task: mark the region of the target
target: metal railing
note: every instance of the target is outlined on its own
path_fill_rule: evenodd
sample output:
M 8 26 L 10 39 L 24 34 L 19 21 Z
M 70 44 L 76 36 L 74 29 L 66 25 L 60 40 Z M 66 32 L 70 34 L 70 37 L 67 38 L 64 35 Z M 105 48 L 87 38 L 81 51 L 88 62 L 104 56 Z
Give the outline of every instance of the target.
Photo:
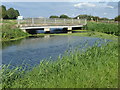
M 27 26 L 59 26 L 57 25 L 62 26 L 68 25 L 66 26 L 79 25 L 86 25 L 87 24 L 87 20 L 85 19 L 67 19 L 53 18 L 25 18 L 22 20 L 18 20 L 18 25 Z

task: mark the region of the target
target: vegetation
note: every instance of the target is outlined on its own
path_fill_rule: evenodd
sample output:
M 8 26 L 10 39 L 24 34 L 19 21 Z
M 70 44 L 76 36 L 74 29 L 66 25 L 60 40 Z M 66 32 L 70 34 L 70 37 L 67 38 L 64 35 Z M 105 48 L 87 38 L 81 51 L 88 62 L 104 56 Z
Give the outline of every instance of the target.
M 59 16 L 51 16 L 48 18 L 59 18 L 70 19 L 70 17 L 66 15 L 63 14 Z
M 59 16 L 51 16 L 48 18 L 59 18 Z
M 101 32 L 104 33 L 118 35 L 116 36 L 120 35 L 119 32 L 118 28 L 119 30 L 118 26 L 119 27 L 117 24 L 103 23 L 89 22 L 88 23 L 88 30 L 93 31 Z
M 116 17 L 115 16 L 115 21 L 120 21 L 120 15 Z
M 5 23 L 2 25 L 2 39 L 3 41 L 10 40 L 15 40 L 13 39 L 24 37 L 29 35 L 29 34 L 24 32 L 17 27 L 16 28 L 16 23 L 15 25 L 16 21 L 13 20 L 8 22 L 9 21 L 4 20 L 6 21 L 2 21 Z
M 7 18 L 7 16 L 6 7 L 2 5 L 0 8 L 2 8 L 1 12 L 2 14 L 2 18 Z
M 68 51 L 63 57 L 59 57 L 57 58 L 59 59 L 54 62 L 50 61 L 42 61 L 38 66 L 27 72 L 21 71 L 21 74 L 18 67 L 15 69 L 6 73 L 4 71 L 5 70 L 7 69 L 3 69 L 3 77 L 3 88 L 117 88 L 118 82 L 118 49 L 118 45 L 116 42 L 112 42 L 110 43 L 109 43 L 100 47 L 96 46 L 90 48 L 85 51 L 73 50 L 75 51 Z M 19 71 L 17 74 L 17 70 Z
M 67 17 L 69 16 L 63 14 L 64 15 L 60 15 L 60 18 L 64 18 L 67 19 L 71 17 Z
M 113 21 L 115 20 L 114 19 L 102 18 L 97 16 L 88 15 L 84 14 L 86 15 L 79 15 L 75 17 L 74 16 L 73 19 L 79 19 L 77 18 L 81 19 L 85 19 L 85 17 L 88 21 L 92 21 L 90 20 L 98 22 L 96 21 Z M 60 18 L 71 19 L 72 17 L 70 17 L 66 15 L 62 14 L 64 15 L 56 16 L 55 15 L 48 17 L 51 18 Z M 117 16 L 116 19 L 115 18 L 116 21 L 117 20 Z
M 17 16 L 19 16 L 19 14 L 18 10 L 13 10 L 15 9 L 11 8 L 7 10 L 7 15 L 9 19 L 16 19 Z
M 97 17 L 89 15 L 79 15 L 75 17 L 76 20 L 79 16 L 79 19 L 83 19 L 86 18 L 88 20 L 93 20 L 91 19 L 96 20 L 100 18 L 98 17 Z
M 2 7 L 2 18 L 5 19 L 16 19 L 18 15 L 19 16 L 20 15 L 19 11 L 14 9 L 15 8 L 9 8 L 7 11 L 6 8 L 3 4 L 2 6 L 0 6 L 1 9 Z
M 75 17 L 76 20 L 79 16 L 79 19 L 84 19 L 85 17 L 88 21 L 91 20 L 97 21 L 98 20 L 110 20 L 107 18 L 101 18 L 97 16 L 87 15 L 79 15 Z

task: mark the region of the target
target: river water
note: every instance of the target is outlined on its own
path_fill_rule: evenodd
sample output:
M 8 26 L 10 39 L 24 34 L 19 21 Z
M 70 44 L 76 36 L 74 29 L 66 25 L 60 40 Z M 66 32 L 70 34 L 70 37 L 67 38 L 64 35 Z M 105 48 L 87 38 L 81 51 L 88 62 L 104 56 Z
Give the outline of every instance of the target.
M 84 49 L 88 47 L 88 46 L 92 46 L 96 43 L 95 42 L 99 41 L 99 47 L 102 44 L 107 42 L 111 40 L 109 40 L 103 39 L 91 37 L 82 37 L 78 36 L 64 35 L 43 35 L 45 36 L 34 37 L 30 37 L 15 41 L 7 42 L 3 42 L 2 45 L 3 46 L 1 50 L 2 50 L 2 64 L 9 64 L 13 66 L 17 66 L 22 65 L 24 64 L 33 66 L 39 64 L 41 60 L 52 58 L 52 60 L 56 60 L 56 58 L 60 55 L 64 55 L 64 52 L 67 50 L 73 49 L 77 47 L 79 49 L 80 47 L 78 46 L 81 46 L 81 49 Z

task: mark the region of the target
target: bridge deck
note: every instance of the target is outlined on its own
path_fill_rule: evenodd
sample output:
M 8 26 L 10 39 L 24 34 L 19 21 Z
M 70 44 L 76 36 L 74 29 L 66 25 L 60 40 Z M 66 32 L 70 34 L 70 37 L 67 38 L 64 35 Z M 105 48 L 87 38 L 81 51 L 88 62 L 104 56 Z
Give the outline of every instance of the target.
M 25 30 L 38 30 L 36 29 L 40 30 L 38 29 L 44 29 L 44 31 L 50 31 L 50 28 L 67 28 L 68 30 L 72 30 L 73 27 L 82 27 L 87 24 L 87 23 L 86 19 L 58 19 L 54 18 L 56 19 L 46 18 L 26 18 L 22 20 L 18 20 L 18 26 L 20 26 L 20 29 Z
M 20 27 L 20 29 L 38 29 L 51 28 L 65 28 L 72 27 L 70 28 L 77 27 L 83 27 L 85 25 L 76 25 L 74 26 L 30 26 L 24 27 Z

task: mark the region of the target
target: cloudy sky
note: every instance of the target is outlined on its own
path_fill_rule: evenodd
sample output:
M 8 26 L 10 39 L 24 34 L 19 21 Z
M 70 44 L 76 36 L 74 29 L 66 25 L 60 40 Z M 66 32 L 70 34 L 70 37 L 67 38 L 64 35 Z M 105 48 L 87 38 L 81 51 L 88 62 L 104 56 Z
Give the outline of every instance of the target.
M 65 14 L 71 17 L 74 17 L 81 14 L 85 14 L 97 16 L 102 17 L 113 18 L 117 16 L 118 14 L 118 2 L 107 2 L 103 1 L 95 2 L 77 2 L 71 1 L 73 2 L 3 2 L 1 3 L 7 7 L 7 9 L 11 7 L 15 8 L 15 9 L 19 10 L 20 14 L 25 17 L 48 17 L 52 15 L 58 15 Z

